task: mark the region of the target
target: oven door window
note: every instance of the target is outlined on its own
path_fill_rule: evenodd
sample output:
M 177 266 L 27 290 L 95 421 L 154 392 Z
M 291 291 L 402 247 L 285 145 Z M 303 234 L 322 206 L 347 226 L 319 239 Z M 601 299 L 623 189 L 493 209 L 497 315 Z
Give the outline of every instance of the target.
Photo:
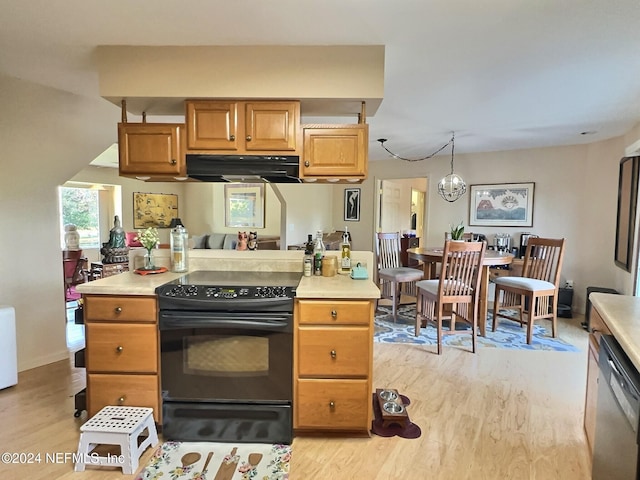
M 187 374 L 215 377 L 254 376 L 267 376 L 269 372 L 269 337 L 246 335 L 214 335 L 198 336 L 185 336 L 183 340 L 184 360 L 183 370 Z
M 291 325 L 282 330 L 251 328 L 234 328 L 227 325 L 223 328 L 199 327 L 161 329 L 161 386 L 164 399 L 179 401 L 291 401 L 292 391 L 293 333 Z

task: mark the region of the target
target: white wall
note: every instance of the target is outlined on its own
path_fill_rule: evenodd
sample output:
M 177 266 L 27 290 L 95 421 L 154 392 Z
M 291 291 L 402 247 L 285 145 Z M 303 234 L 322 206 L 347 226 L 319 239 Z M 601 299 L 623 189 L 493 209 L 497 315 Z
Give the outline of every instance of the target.
M 115 141 L 119 110 L 104 100 L 81 97 L 0 75 L 0 103 L 2 110 L 0 117 L 0 136 L 2 173 L 0 177 L 0 250 L 2 257 L 0 264 L 0 304 L 14 305 L 16 312 L 18 359 L 18 369 L 23 370 L 68 357 L 65 339 L 65 309 L 62 266 L 58 223 L 57 186 L 68 180 L 111 144 Z

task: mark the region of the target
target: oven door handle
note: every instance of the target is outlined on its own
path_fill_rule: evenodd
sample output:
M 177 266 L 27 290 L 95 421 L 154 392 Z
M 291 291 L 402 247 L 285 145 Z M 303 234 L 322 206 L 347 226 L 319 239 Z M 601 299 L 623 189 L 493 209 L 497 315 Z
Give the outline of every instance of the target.
M 243 314 L 242 318 L 222 315 L 196 315 L 190 314 L 187 318 L 183 315 L 174 315 L 165 313 L 161 313 L 159 317 L 159 326 L 160 330 L 164 330 L 198 328 L 208 328 L 212 329 L 221 328 L 251 329 L 274 330 L 284 330 L 291 324 L 290 320 L 290 316 L 272 316 L 267 318 L 259 316 L 253 316 L 250 314 Z

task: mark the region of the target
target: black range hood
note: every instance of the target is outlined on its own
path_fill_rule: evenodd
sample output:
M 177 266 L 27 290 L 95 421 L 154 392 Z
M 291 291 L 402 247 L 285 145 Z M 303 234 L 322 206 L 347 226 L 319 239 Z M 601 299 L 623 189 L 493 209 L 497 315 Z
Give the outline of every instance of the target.
M 187 177 L 205 182 L 238 182 L 251 183 L 258 182 L 281 183 L 300 183 L 299 174 L 299 156 L 249 155 L 220 155 L 198 154 L 186 154 Z

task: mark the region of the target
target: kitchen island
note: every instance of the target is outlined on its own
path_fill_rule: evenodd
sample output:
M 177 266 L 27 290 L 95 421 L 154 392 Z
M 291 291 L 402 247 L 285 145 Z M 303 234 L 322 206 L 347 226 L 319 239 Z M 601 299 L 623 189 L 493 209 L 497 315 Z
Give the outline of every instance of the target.
M 302 272 L 303 251 L 259 251 L 189 250 L 189 272 L 201 270 L 224 272 L 288 272 L 300 273 L 300 281 L 294 301 L 293 352 L 293 383 L 294 429 L 299 432 L 315 433 L 324 431 L 367 434 L 372 421 L 373 321 L 379 290 L 372 280 L 374 260 L 372 252 L 352 251 L 352 260 L 368 269 L 369 279 L 353 280 L 347 275 L 336 275 L 332 277 L 303 277 Z M 158 321 L 158 305 L 155 288 L 178 278 L 185 274 L 171 272 L 141 275 L 134 273 L 134 263 L 130 272 L 83 284 L 77 290 L 84 295 L 85 307 L 87 376 L 86 405 L 90 417 L 106 405 L 147 406 L 153 408 L 156 422 L 162 423 Z M 168 267 L 169 251 L 159 250 L 153 252 L 156 265 Z

